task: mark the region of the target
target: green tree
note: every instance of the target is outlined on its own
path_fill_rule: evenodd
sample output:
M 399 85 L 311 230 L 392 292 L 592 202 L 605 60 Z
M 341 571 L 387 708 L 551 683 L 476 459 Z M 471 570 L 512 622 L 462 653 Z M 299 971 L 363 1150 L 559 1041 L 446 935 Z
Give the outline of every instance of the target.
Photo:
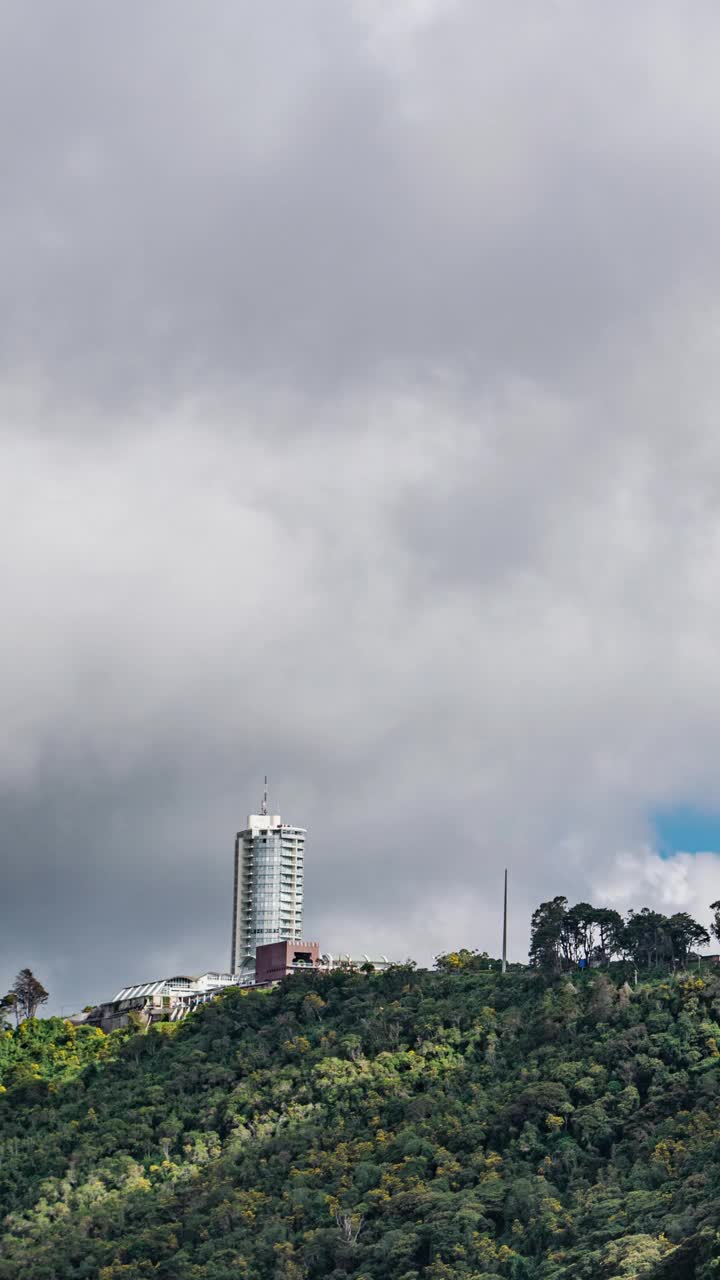
M 565 931 L 566 922 L 567 898 L 559 895 L 539 905 L 532 916 L 529 955 L 531 964 L 547 972 L 556 972 L 561 969 L 561 956 L 567 953 L 571 944 Z
M 667 923 L 667 928 L 671 939 L 674 957 L 679 962 L 685 965 L 690 950 L 698 946 L 707 946 L 710 941 L 710 935 L 706 929 L 685 912 L 679 912 L 670 917 Z
M 673 957 L 673 947 L 669 924 L 667 917 L 644 906 L 639 912 L 630 911 L 622 935 L 623 948 L 637 964 L 649 966 L 670 961 Z
M 594 953 L 597 960 L 602 964 L 607 964 L 613 956 L 622 950 L 622 936 L 624 925 L 623 919 L 618 911 L 608 908 L 595 908 L 594 913 L 594 921 L 597 931 L 597 939 Z
M 570 908 L 566 914 L 563 926 L 563 938 L 565 942 L 565 954 L 568 962 L 575 965 L 581 957 L 589 962 L 595 943 L 595 910 L 590 903 L 582 902 Z
M 49 997 L 48 993 L 29 968 L 24 968 L 18 973 L 10 993 L 16 997 L 19 1020 L 35 1017 L 38 1007 L 47 1002 Z
M 492 961 L 487 952 L 480 953 L 475 949 L 462 948 L 457 951 L 439 955 L 435 957 L 435 967 L 439 972 L 446 973 L 465 971 L 478 971 L 490 969 L 498 961 Z
M 17 1024 L 20 1017 L 17 997 L 14 991 L 9 991 L 0 1001 L 0 1017 L 13 1012 L 14 1016 Z

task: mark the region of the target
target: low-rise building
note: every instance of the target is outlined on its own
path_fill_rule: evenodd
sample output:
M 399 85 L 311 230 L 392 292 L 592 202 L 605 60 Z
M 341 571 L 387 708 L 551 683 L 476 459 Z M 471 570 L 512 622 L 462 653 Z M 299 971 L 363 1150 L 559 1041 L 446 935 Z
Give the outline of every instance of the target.
M 155 1022 L 178 1021 L 231 986 L 252 987 L 268 987 L 297 972 L 313 971 L 326 973 L 338 969 L 366 972 L 384 972 L 392 963 L 385 955 L 374 959 L 367 955 L 353 957 L 349 954 L 335 956 L 329 953 L 321 953 L 318 942 L 279 941 L 258 946 L 254 960 L 246 961 L 241 973 L 232 974 L 211 971 L 200 975 L 177 975 L 145 983 L 131 984 L 120 989 L 112 1000 L 100 1004 L 85 1013 L 75 1015 L 68 1020 L 74 1023 L 100 1027 L 106 1033 L 127 1025 L 131 1014 L 137 1015 L 146 1026 Z
M 392 964 L 385 955 L 374 959 L 367 955 L 353 957 L 349 954 L 335 956 L 329 953 L 320 953 L 319 942 L 288 942 L 284 941 L 260 946 L 256 949 L 255 966 L 244 973 L 241 985 L 263 986 L 276 982 L 293 973 L 311 970 L 327 972 L 340 968 L 356 971 L 383 972 Z
M 305 971 L 320 968 L 321 958 L 318 942 L 294 942 L 282 941 L 258 946 L 256 950 L 255 966 L 252 985 L 266 985 L 280 980 L 288 975 L 300 970 Z
M 96 1006 L 83 1017 L 71 1020 L 101 1027 L 106 1033 L 127 1024 L 130 1013 L 138 1014 L 146 1024 L 157 1021 L 175 1021 L 183 1017 L 192 1009 L 205 1002 L 236 981 L 230 973 L 208 972 L 201 975 L 178 975 L 146 983 L 132 984 L 121 988 L 112 1000 Z
M 201 975 L 192 976 L 178 975 L 148 983 L 131 985 L 122 988 L 114 998 L 114 1002 L 120 1002 L 138 997 L 152 996 L 154 1000 L 158 998 L 168 1007 L 184 996 L 201 995 L 234 984 L 235 980 L 232 974 L 210 971 Z

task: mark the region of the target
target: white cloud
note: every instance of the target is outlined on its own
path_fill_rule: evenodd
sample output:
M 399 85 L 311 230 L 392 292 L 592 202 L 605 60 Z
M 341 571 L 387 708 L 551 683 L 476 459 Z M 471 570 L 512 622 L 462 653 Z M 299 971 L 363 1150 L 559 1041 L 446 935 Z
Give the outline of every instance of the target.
M 661 858 L 652 848 L 645 847 L 632 851 L 621 851 L 616 854 L 610 865 L 598 870 L 593 881 L 593 890 L 604 903 L 625 911 L 642 905 L 669 914 L 685 910 L 709 928 L 711 920 L 710 903 L 717 900 L 720 889 L 720 851 L 693 853 L 680 852 L 668 859 Z M 714 938 L 710 947 L 715 951 L 718 945 Z

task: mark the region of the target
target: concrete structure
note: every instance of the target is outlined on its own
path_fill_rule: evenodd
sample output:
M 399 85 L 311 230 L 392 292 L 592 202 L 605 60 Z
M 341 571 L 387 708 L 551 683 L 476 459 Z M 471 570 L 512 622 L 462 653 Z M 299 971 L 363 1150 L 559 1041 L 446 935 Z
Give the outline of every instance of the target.
M 130 1013 L 138 1014 L 146 1025 L 156 1021 L 178 1021 L 193 1009 L 212 998 L 235 981 L 231 974 L 214 972 L 209 972 L 198 976 L 180 975 L 147 983 L 130 985 L 121 989 L 112 1000 L 96 1006 L 85 1015 L 76 1015 L 69 1021 L 100 1027 L 104 1032 L 109 1032 L 127 1024 Z
M 241 974 L 210 972 L 198 976 L 179 975 L 146 983 L 129 985 L 120 989 L 112 1000 L 98 1005 L 86 1012 L 73 1015 L 67 1020 L 74 1024 L 100 1027 L 106 1033 L 127 1025 L 132 1013 L 146 1026 L 155 1022 L 178 1021 L 231 986 L 254 987 L 268 987 L 280 982 L 289 975 L 310 970 L 325 974 L 337 969 L 356 971 L 384 972 L 393 963 L 384 955 L 380 957 L 321 954 L 318 942 L 281 941 L 258 946 L 255 959 L 249 961 Z
M 317 942 L 284 942 L 262 945 L 257 948 L 254 967 L 248 963 L 238 985 L 263 986 L 280 981 L 288 975 L 309 970 L 325 973 L 338 969 L 357 971 L 385 972 L 393 963 L 384 955 L 374 959 L 367 955 L 353 957 L 349 954 L 334 956 L 329 953 L 321 953 Z
M 249 815 L 246 828 L 237 834 L 235 843 L 231 964 L 231 973 L 240 976 L 253 970 L 257 947 L 284 941 L 300 943 L 302 939 L 304 856 L 306 830 L 283 822 L 280 816 L 267 814 L 267 789 L 261 813 Z
M 113 1002 L 120 1002 L 138 997 L 151 997 L 165 1001 L 166 1005 L 177 1002 L 182 996 L 199 995 L 217 991 L 225 986 L 232 985 L 234 981 L 232 974 L 211 971 L 198 976 L 178 975 L 148 983 L 131 985 L 123 988 L 113 997 Z
M 318 942 L 303 942 L 297 943 L 283 941 L 257 947 L 254 985 L 262 985 L 280 980 L 286 976 L 299 970 L 318 969 L 321 960 Z

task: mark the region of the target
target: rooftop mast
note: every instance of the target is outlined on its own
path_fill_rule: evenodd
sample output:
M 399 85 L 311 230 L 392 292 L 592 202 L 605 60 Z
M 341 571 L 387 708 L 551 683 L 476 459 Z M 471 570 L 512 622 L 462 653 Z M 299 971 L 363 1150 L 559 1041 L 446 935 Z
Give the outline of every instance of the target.
M 264 790 L 261 808 L 261 814 L 266 817 L 268 810 L 268 780 L 267 775 L 265 775 L 264 782 Z

